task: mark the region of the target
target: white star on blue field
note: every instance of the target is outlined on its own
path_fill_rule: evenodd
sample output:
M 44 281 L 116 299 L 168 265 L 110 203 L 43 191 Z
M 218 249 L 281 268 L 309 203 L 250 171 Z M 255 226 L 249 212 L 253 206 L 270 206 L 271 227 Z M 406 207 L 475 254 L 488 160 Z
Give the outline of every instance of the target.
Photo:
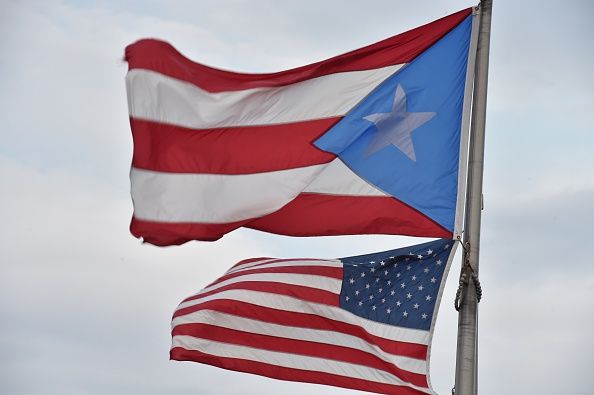
M 365 156 L 369 156 L 377 152 L 390 145 L 395 146 L 413 161 L 416 161 L 416 156 L 413 141 L 411 136 L 413 131 L 428 121 L 436 115 L 436 112 L 407 112 L 406 107 L 406 93 L 399 83 L 396 89 L 391 112 L 385 113 L 373 113 L 363 118 L 375 124 L 377 128 L 377 132 L 365 152 Z
M 439 293 L 442 286 L 442 281 L 453 245 L 452 240 L 440 239 L 428 243 L 367 255 L 343 258 L 344 276 L 340 299 L 340 306 L 351 313 L 370 320 L 398 326 L 422 330 L 430 330 Z

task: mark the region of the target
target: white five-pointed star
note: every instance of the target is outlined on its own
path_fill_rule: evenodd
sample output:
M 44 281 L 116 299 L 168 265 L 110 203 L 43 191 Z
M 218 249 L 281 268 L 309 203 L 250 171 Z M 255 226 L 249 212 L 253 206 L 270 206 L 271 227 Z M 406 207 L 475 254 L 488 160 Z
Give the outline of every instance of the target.
M 385 113 L 378 113 L 367 115 L 364 119 L 375 124 L 377 128 L 377 132 L 370 144 L 366 149 L 365 156 L 369 156 L 379 151 L 388 146 L 393 145 L 406 155 L 407 157 L 416 162 L 416 155 L 412 138 L 412 132 L 435 116 L 436 112 L 406 112 L 407 100 L 405 91 L 400 84 L 396 88 L 394 100 L 392 106 L 391 112 Z
M 422 319 L 426 319 L 427 318 L 427 314 L 423 313 L 422 315 Z

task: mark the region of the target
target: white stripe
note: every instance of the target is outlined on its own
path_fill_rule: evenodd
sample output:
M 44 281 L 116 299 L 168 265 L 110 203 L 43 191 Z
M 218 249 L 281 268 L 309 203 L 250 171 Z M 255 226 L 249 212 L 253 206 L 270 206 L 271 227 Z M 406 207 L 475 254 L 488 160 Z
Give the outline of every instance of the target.
M 252 333 L 277 337 L 345 347 L 369 353 L 376 356 L 384 361 L 394 365 L 401 369 L 414 373 L 426 375 L 426 361 L 397 355 L 390 354 L 378 347 L 356 336 L 333 331 L 303 328 L 282 325 L 265 322 L 211 310 L 203 310 L 175 318 L 172 322 L 172 328 L 178 325 L 189 324 L 208 324 L 229 329 Z
M 324 169 L 312 182 L 304 191 L 305 192 L 336 195 L 376 196 L 390 196 L 376 188 L 357 175 L 338 158 L 328 164 Z
M 200 299 L 183 302 L 178 306 L 177 310 L 203 303 L 208 301 L 220 299 L 232 300 L 249 303 L 260 306 L 278 309 L 293 312 L 312 314 L 361 327 L 371 334 L 389 340 L 398 339 L 405 342 L 427 345 L 429 338 L 429 332 L 425 331 L 394 326 L 373 321 L 357 316 L 341 308 L 310 302 L 305 302 L 295 298 L 283 295 L 273 294 L 249 290 L 226 290 L 205 297 Z
M 139 219 L 166 222 L 226 223 L 259 217 L 276 211 L 296 197 L 326 165 L 325 164 L 278 171 L 241 175 L 166 173 L 131 168 L 131 192 L 134 205 L 134 216 Z
M 305 274 L 283 273 L 257 273 L 255 274 L 247 274 L 232 278 L 215 284 L 202 290 L 197 294 L 200 295 L 218 289 L 227 285 L 237 283 L 249 281 L 261 281 L 283 283 L 320 289 L 336 294 L 340 294 L 342 283 L 340 280 L 323 276 Z
M 384 193 L 373 187 L 354 173 L 338 158 L 328 164 L 324 164 L 270 172 L 238 175 L 171 173 L 159 172 L 133 168 L 130 175 L 135 217 L 142 220 L 169 222 L 225 223 L 261 217 L 276 211 L 304 192 L 350 196 L 386 196 Z
M 339 116 L 344 115 L 383 81 L 404 65 L 395 65 L 377 69 L 331 74 L 285 86 L 268 88 L 260 88 L 238 91 L 210 93 L 190 83 L 152 71 L 135 68 L 127 73 L 126 80 L 128 96 L 129 113 L 131 117 L 197 129 L 287 123 Z
M 231 269 L 225 274 L 229 274 L 239 272 L 246 270 L 255 269 L 277 267 L 309 266 L 335 267 L 342 268 L 342 263 L 338 260 L 310 260 L 304 259 L 302 260 L 280 261 L 276 262 L 266 263 L 262 263 L 266 261 L 252 262 L 244 266 L 239 266 Z
M 259 260 L 258 260 L 240 264 L 233 266 L 226 272 L 226 274 L 245 267 L 249 267 L 267 262 L 271 262 L 276 261 L 279 259 L 277 258 L 264 258 Z
M 386 384 L 407 386 L 428 393 L 432 393 L 426 388 L 418 387 L 404 381 L 390 373 L 360 365 L 314 357 L 271 351 L 195 338 L 190 336 L 173 336 L 172 347 L 179 347 L 189 350 L 195 350 L 220 357 L 233 358 L 262 362 L 282 367 L 334 374 L 351 378 L 367 380 Z

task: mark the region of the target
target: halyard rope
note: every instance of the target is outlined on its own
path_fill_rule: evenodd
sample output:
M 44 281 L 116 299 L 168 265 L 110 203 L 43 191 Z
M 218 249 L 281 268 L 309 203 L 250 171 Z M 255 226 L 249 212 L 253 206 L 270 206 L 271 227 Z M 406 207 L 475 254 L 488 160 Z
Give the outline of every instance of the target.
M 463 297 L 463 293 L 470 278 L 474 284 L 477 299 L 477 303 L 481 301 L 482 295 L 482 288 L 478 276 L 470 264 L 469 253 L 470 245 L 468 242 L 464 243 L 461 240 L 459 235 L 456 240 L 459 241 L 462 246 L 464 255 L 463 264 L 459 281 L 459 285 L 457 290 L 454 305 L 457 312 L 460 308 L 460 302 Z

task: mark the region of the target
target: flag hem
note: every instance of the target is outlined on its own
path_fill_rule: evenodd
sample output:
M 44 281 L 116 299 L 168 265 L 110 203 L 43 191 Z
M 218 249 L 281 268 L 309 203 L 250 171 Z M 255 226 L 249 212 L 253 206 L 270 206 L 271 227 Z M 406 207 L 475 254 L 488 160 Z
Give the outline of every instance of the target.
M 432 344 L 435 326 L 439 309 L 441 305 L 441 301 L 453 259 L 456 254 L 457 249 L 457 245 L 456 240 L 452 240 L 453 245 L 449 255 L 448 260 L 442 278 L 442 282 L 439 289 L 432 318 L 431 326 L 428 333 L 427 355 L 426 364 L 426 378 L 429 391 L 433 395 L 439 395 L 435 391 L 432 386 L 430 374 L 430 363 L 432 347 Z
M 454 221 L 453 238 L 461 237 L 463 230 L 464 206 L 466 193 L 467 183 L 468 154 L 469 148 L 470 126 L 474 80 L 475 63 L 478 41 L 478 23 L 480 20 L 480 16 L 472 13 L 472 24 L 467 64 L 466 77 L 462 116 L 458 173 L 458 188 L 455 219 Z

